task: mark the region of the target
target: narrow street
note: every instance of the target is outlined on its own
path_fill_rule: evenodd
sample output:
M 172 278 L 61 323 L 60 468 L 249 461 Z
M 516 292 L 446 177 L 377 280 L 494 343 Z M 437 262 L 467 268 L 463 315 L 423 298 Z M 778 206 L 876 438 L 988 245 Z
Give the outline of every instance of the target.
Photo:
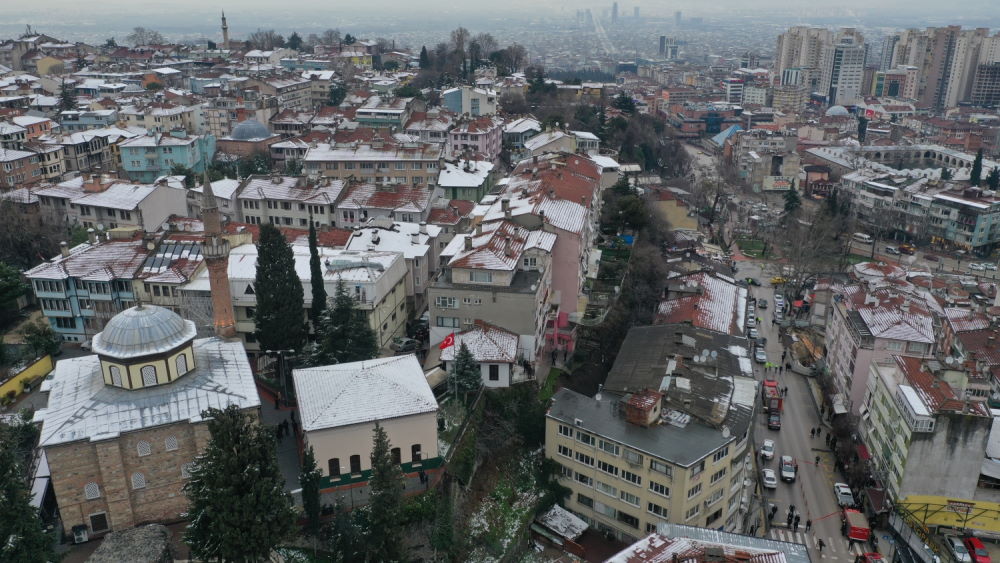
M 838 479 L 833 466 L 833 458 L 827 447 L 823 436 L 810 438 L 810 429 L 822 426 L 824 436 L 830 429 L 821 424 L 814 399 L 806 376 L 777 370 L 766 373 L 763 364 L 755 363 L 759 379 L 769 378 L 777 380 L 780 387 L 787 387 L 787 394 L 783 403 L 781 430 L 767 429 L 767 417 L 762 408 L 756 421 L 755 440 L 758 449 L 765 439 L 775 440 L 775 451 L 773 460 L 764 460 L 758 456 L 759 470 L 771 468 L 780 476 L 780 456 L 791 455 L 799 465 L 796 480 L 790 484 L 779 480 L 776 490 L 764 490 L 765 501 L 777 505 L 777 511 L 770 525 L 767 536 L 773 539 L 806 544 L 814 560 L 853 561 L 853 556 L 864 552 L 861 546 L 850 546 L 840 531 L 840 511 L 834 496 L 832 486 Z M 751 297 L 768 300 L 767 309 L 757 309 L 757 315 L 762 321 L 758 326 L 759 334 L 767 339 L 766 348 L 768 359 L 772 364 L 781 364 L 783 348 L 778 332 L 778 327 L 771 322 L 774 310 L 774 291 L 769 282 L 773 273 L 763 270 L 760 263 L 749 261 L 738 262 L 738 278 L 755 277 L 762 286 L 750 288 Z M 786 526 L 787 513 L 792 505 L 800 519 L 798 530 Z M 807 519 L 812 521 L 812 530 L 806 533 L 805 527 Z M 820 552 L 818 547 L 820 539 L 826 547 Z

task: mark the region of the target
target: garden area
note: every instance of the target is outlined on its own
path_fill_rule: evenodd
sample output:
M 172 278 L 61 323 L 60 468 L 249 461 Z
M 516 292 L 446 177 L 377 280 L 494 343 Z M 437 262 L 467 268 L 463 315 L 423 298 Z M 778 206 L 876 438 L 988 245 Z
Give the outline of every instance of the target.
M 745 236 L 739 236 L 735 241 L 739 248 L 741 253 L 749 258 L 760 259 L 772 258 L 774 255 L 772 245 L 762 239 Z

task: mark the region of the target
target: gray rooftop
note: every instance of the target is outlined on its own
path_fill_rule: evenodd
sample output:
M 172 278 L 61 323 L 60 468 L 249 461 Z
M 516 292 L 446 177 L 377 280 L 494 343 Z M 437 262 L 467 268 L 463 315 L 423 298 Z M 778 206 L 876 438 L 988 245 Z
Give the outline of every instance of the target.
M 168 352 L 192 340 L 196 335 L 194 322 L 184 320 L 177 314 L 163 307 L 139 304 L 116 315 L 107 322 L 104 330 L 93 337 L 93 351 L 100 355 L 124 360 Z

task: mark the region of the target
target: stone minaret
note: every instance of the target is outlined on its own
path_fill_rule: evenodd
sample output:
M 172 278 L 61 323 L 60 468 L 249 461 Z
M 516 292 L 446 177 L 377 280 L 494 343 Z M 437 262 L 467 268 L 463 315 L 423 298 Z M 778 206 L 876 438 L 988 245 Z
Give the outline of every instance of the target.
M 224 12 L 222 10 L 221 22 L 223 42 L 223 49 L 227 50 L 230 48 L 229 43 L 229 30 Z
M 206 171 L 203 178 L 202 219 L 204 226 L 204 238 L 202 250 L 209 273 L 214 327 L 218 337 L 231 338 L 236 335 L 233 307 L 228 277 L 228 265 L 229 241 L 222 236 L 221 221 L 217 203 Z

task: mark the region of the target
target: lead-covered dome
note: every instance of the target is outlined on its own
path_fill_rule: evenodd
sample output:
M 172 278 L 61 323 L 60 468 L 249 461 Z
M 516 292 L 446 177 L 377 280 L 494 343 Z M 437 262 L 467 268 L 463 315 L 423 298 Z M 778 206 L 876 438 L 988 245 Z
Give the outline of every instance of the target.
M 232 130 L 230 135 L 230 139 L 237 140 L 248 140 L 261 139 L 271 137 L 271 133 L 265 125 L 254 119 L 248 119 L 236 125 Z
M 183 319 L 175 313 L 163 307 L 139 304 L 118 314 L 108 321 L 103 331 L 94 336 L 92 343 L 93 350 L 97 355 L 123 360 L 168 353 L 190 343 L 196 335 L 195 323 Z

